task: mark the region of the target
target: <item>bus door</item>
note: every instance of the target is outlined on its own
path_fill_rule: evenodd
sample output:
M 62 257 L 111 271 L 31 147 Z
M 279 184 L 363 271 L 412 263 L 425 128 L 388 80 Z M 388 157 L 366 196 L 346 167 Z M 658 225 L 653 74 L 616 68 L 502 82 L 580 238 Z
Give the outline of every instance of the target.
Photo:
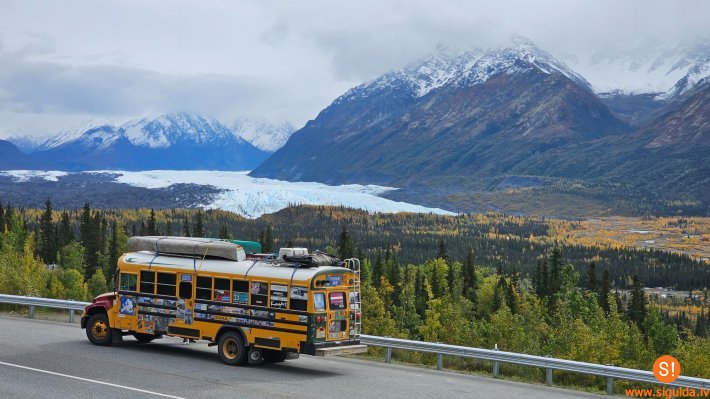
M 344 288 L 343 290 L 325 292 L 327 296 L 326 301 L 328 305 L 328 326 L 326 334 L 326 340 L 331 341 L 348 340 L 349 322 L 349 311 L 347 305 L 347 292 Z
M 199 339 L 200 335 L 199 329 L 193 328 L 194 316 L 194 306 L 195 276 L 191 273 L 178 273 L 178 284 L 175 319 L 168 329 L 169 334 L 173 335 L 177 335 Z
M 120 272 L 119 277 L 119 293 L 117 299 L 119 303 L 119 308 L 118 317 L 115 322 L 111 327 L 114 328 L 131 330 L 135 328 L 136 324 L 137 306 L 137 298 L 134 293 L 138 290 L 137 285 L 138 278 L 136 273 Z

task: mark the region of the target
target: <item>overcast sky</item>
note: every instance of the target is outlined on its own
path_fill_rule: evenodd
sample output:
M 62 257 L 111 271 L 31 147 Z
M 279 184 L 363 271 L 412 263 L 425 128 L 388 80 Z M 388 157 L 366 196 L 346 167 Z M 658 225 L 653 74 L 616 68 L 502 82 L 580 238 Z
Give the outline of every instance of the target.
M 650 43 L 681 43 L 710 35 L 710 1 L 618 1 L 454 1 L 254 1 L 250 2 L 193 0 L 49 1 L 44 2 L 0 0 L 0 138 L 22 134 L 49 135 L 87 118 L 121 119 L 173 111 L 189 111 L 226 120 L 243 116 L 290 122 L 299 127 L 347 89 L 429 53 L 442 42 L 462 48 L 496 46 L 514 33 L 524 35 L 555 55 L 578 54 L 612 46 L 644 47 Z

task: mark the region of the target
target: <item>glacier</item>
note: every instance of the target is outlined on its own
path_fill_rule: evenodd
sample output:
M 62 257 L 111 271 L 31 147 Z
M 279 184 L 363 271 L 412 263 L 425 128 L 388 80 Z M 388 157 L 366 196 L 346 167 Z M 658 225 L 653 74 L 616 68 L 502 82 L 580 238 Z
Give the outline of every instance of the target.
M 175 184 L 191 184 L 211 186 L 221 190 L 210 202 L 194 205 L 203 209 L 219 209 L 233 212 L 248 218 L 257 218 L 265 214 L 273 213 L 292 205 L 328 205 L 362 209 L 372 213 L 378 212 L 387 213 L 407 212 L 414 213 L 432 213 L 446 215 L 454 215 L 454 213 L 438 208 L 431 208 L 404 202 L 394 201 L 378 196 L 397 188 L 375 185 L 365 185 L 353 184 L 334 186 L 313 182 L 292 182 L 263 178 L 256 178 L 248 176 L 249 171 L 236 172 L 199 170 L 195 171 L 172 170 L 120 171 L 108 170 L 77 172 L 11 170 L 13 171 L 0 171 L 0 175 L 11 176 L 16 182 L 24 182 L 30 179 L 43 179 L 55 182 L 60 177 L 72 174 L 98 174 L 111 176 L 114 182 L 139 187 L 151 189 L 165 188 Z

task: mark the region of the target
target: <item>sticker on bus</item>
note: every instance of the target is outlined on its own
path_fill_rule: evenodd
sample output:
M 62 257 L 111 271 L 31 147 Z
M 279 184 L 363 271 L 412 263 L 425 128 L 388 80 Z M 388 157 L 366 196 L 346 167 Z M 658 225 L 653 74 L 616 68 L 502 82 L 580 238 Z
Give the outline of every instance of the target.
M 234 291 L 232 297 L 232 302 L 236 304 L 248 304 L 248 293 L 246 292 L 238 292 Z
M 220 302 L 228 302 L 230 301 L 229 292 L 228 290 L 223 290 L 215 289 L 215 296 L 214 300 Z
M 341 292 L 333 292 L 329 294 L 330 308 L 331 310 L 340 309 L 345 309 L 344 294 Z
M 283 285 L 271 284 L 270 300 L 270 304 L 272 308 L 286 309 L 287 305 L 287 286 Z
M 291 299 L 304 300 L 308 299 L 307 298 L 307 288 L 303 287 L 291 287 L 291 293 L 290 295 Z
M 131 297 L 127 297 L 123 296 L 120 299 L 120 314 L 123 315 L 135 315 L 136 311 L 135 307 L 136 303 L 135 299 Z
M 314 306 L 316 311 L 324 311 L 325 309 L 325 297 L 323 293 L 318 293 L 314 294 Z

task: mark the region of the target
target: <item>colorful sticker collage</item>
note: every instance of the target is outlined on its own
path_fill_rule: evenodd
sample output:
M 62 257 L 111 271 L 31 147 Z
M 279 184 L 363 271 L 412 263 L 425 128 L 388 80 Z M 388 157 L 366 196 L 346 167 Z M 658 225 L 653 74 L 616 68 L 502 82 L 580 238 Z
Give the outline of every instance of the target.
M 287 309 L 287 293 L 288 287 L 284 285 L 271 284 L 271 292 L 270 305 L 272 308 L 283 309 Z

